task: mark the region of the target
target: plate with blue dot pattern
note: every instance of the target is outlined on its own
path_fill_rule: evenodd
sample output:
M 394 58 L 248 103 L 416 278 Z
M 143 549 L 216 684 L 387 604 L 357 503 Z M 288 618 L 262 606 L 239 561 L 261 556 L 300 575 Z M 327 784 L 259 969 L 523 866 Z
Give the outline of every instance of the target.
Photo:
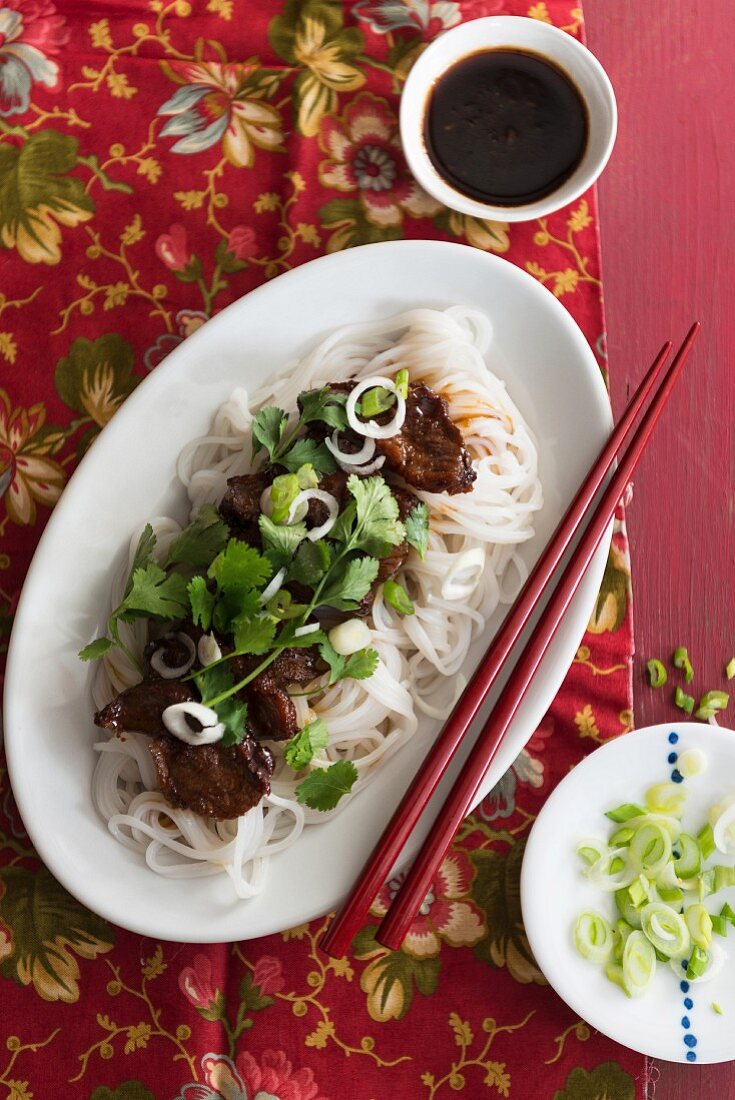
M 643 995 L 632 999 L 605 977 L 604 968 L 581 957 L 573 944 L 573 929 L 582 910 L 596 909 L 614 924 L 618 916 L 613 894 L 604 892 L 586 878 L 576 848 L 584 837 L 608 838 L 610 825 L 603 813 L 625 803 L 642 803 L 647 789 L 657 783 L 674 782 L 686 792 L 681 828 L 695 835 L 707 821 L 709 808 L 735 794 L 735 731 L 700 723 L 687 722 L 660 725 L 637 730 L 606 743 L 577 765 L 551 794 L 533 826 L 525 852 L 521 880 L 521 899 L 525 930 L 536 961 L 551 986 L 572 1010 L 597 1030 L 625 1046 L 649 1056 L 684 1064 L 715 1063 L 735 1059 L 735 927 L 729 926 L 726 939 L 715 938 L 727 955 L 721 968 L 709 981 L 688 981 L 667 963 L 659 963 L 652 983 Z M 704 899 L 703 903 L 713 915 L 727 902 L 735 909 L 735 887 L 728 887 Z M 693 776 L 677 766 L 685 753 L 694 748 L 704 754 L 705 768 Z M 735 851 L 714 853 L 703 867 L 717 863 L 735 867 Z

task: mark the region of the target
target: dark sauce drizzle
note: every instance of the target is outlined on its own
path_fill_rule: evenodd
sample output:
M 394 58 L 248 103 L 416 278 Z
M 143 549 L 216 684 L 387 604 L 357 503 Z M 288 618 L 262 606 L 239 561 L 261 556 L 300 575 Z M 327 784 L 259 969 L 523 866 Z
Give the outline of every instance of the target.
M 424 136 L 428 155 L 439 174 L 462 194 L 486 203 L 508 206 L 524 205 L 549 195 L 571 176 L 584 156 L 589 130 L 586 105 L 573 83 L 555 64 L 532 52 L 500 48 L 473 53 L 457 62 L 434 84 L 424 118 Z

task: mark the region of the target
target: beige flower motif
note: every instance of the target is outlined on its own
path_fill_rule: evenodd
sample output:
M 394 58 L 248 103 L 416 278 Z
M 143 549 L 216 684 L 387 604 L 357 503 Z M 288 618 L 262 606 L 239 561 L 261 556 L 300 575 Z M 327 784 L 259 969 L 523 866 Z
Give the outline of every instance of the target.
M 456 237 L 465 237 L 470 244 L 479 249 L 501 253 L 507 252 L 509 245 L 509 228 L 508 223 L 481 219 L 452 211 L 449 218 L 449 228 Z
M 21 526 L 35 523 L 37 502 L 51 508 L 59 497 L 65 481 L 64 470 L 47 455 L 52 445 L 43 441 L 42 429 L 46 418 L 46 410 L 42 404 L 37 404 L 28 409 L 12 408 L 8 395 L 4 390 L 0 390 L 0 480 L 6 485 L 4 497 L 7 513 L 11 521 Z

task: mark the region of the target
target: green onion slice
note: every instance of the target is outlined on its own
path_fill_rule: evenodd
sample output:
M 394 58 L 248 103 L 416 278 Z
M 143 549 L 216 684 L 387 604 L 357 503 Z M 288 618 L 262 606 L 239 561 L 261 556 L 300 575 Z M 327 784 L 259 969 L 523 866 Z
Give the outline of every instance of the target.
M 693 944 L 706 951 L 712 940 L 713 926 L 710 914 L 702 904 L 698 903 L 687 907 L 684 914 L 684 918 Z M 679 952 L 683 955 L 686 952 Z
M 707 692 L 701 697 L 697 711 L 695 713 L 695 717 L 706 720 L 712 717 L 727 706 L 729 701 L 729 693 L 718 690 L 712 690 Z
M 694 671 L 688 656 L 687 648 L 683 647 L 679 647 L 674 651 L 673 658 L 673 663 L 676 668 L 684 671 L 685 681 L 689 684 L 693 679 L 694 675 Z
M 658 813 L 677 817 L 681 816 L 688 793 L 682 788 L 681 784 L 676 784 L 672 782 L 662 782 L 654 785 L 647 790 L 645 796 L 645 802 L 648 809 L 653 813 Z
M 589 867 L 602 858 L 601 857 L 609 852 L 608 844 L 596 838 L 585 838 L 578 843 L 576 850 L 577 853 Z
M 690 932 L 684 918 L 668 905 L 660 902 L 653 902 L 645 906 L 641 913 L 641 925 L 642 931 L 653 946 L 668 958 L 682 958 L 688 951 L 690 944 Z
M 670 861 L 672 854 L 672 844 L 671 837 L 667 830 L 657 823 L 650 822 L 640 826 L 630 844 L 628 849 L 631 861 L 638 870 L 643 872 L 650 878 L 655 878 Z
M 642 931 L 632 931 L 628 936 L 623 950 L 622 963 L 623 987 L 628 995 L 632 997 L 641 995 L 648 987 L 653 979 L 656 968 L 656 958 L 653 945 L 646 937 Z
M 396 399 L 395 394 L 391 391 L 381 386 L 377 386 L 365 391 L 361 399 L 360 410 L 360 415 L 365 419 L 369 419 L 381 414 L 390 410 L 395 403 Z
M 624 921 L 633 929 L 637 930 L 641 928 L 641 921 L 639 908 L 632 900 L 629 892 L 630 888 L 623 888 L 616 891 L 614 896 L 617 908 Z
M 695 702 L 694 697 L 684 692 L 680 686 L 677 686 L 675 692 L 674 701 L 676 706 L 683 710 L 688 714 L 692 714 Z
M 646 665 L 648 673 L 650 686 L 657 689 L 662 687 L 666 684 L 668 677 L 666 669 L 662 662 L 655 658 L 648 661 Z
M 397 372 L 394 382 L 395 382 L 396 393 L 406 399 L 408 395 L 409 373 L 407 369 L 402 369 Z
M 576 922 L 574 930 L 574 944 L 580 955 L 594 962 L 605 962 L 612 953 L 614 945 L 614 931 L 611 924 L 598 911 L 588 910 L 580 914 Z
M 734 679 L 735 675 L 735 656 L 726 664 L 725 673 L 728 680 Z
M 599 859 L 584 871 L 585 875 L 600 889 L 611 892 L 629 886 L 638 873 L 628 853 L 628 849 L 621 848 L 610 850 L 602 855 Z
M 645 809 L 637 804 L 625 803 L 605 813 L 606 817 L 616 823 L 624 823 L 633 818 L 645 815 Z
M 688 834 L 682 833 L 677 840 L 677 846 L 680 853 L 679 857 L 674 860 L 674 870 L 679 879 L 691 879 L 700 872 L 702 857 L 699 845 L 695 839 Z
M 714 852 L 716 847 L 714 838 L 713 829 L 711 824 L 706 824 L 697 835 L 697 842 L 701 852 L 702 859 L 707 859 Z

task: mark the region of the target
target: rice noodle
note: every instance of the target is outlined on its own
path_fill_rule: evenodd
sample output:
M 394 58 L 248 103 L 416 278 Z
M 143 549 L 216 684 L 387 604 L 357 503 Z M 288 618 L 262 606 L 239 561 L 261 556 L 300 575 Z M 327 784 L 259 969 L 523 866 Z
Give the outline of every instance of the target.
M 297 363 L 250 395 L 239 387 L 215 414 L 210 434 L 189 444 L 180 454 L 177 471 L 195 514 L 204 502 L 220 503 L 228 478 L 250 471 L 252 411 L 274 403 L 294 414 L 299 392 L 349 377 L 360 379 L 407 369 L 411 380 L 425 382 L 446 397 L 451 418 L 461 429 L 478 475 L 472 492 L 453 496 L 413 490 L 430 511 L 429 546 L 423 561 L 412 551 L 400 576 L 414 603 L 415 615 L 402 617 L 377 593 L 369 626 L 380 661 L 373 676 L 363 681 L 343 680 L 325 690 L 315 701 L 293 696 L 300 728 L 318 715 L 326 722 L 330 741 L 312 764 L 321 768 L 343 758 L 355 762 L 359 780 L 335 810 L 324 814 L 298 804 L 294 791 L 299 780 L 283 762 L 282 745 L 271 744 L 276 761 L 270 794 L 240 819 L 219 822 L 170 806 L 157 790 L 147 737 L 135 732 L 94 745 L 99 755 L 93 782 L 94 804 L 119 842 L 144 856 L 152 871 L 175 878 L 227 873 L 239 898 L 252 897 L 263 888 L 268 858 L 297 840 L 304 826 L 328 820 L 377 775 L 390 757 L 415 734 L 420 712 L 440 721 L 449 713 L 465 682 L 460 673 L 469 649 L 498 605 L 514 599 L 527 574 L 517 548 L 533 536 L 533 517 L 542 504 L 535 442 L 501 381 L 490 372 L 484 358 L 492 335 L 488 317 L 469 306 L 456 306 L 444 311 L 420 308 L 377 322 L 346 326 L 332 333 Z M 119 648 L 104 656 L 93 687 L 94 704 L 99 708 L 140 677 Z M 160 516 L 152 521 L 161 560 L 180 529 L 174 521 Z M 144 623 L 120 624 L 122 640 L 138 656 L 147 641 Z M 128 569 L 126 564 L 113 584 L 112 606 L 119 602 Z M 485 569 L 461 569 L 462 562 L 477 562 L 484 553 Z M 459 573 L 460 584 L 445 585 L 453 570 Z M 142 526 L 131 539 L 131 555 Z

